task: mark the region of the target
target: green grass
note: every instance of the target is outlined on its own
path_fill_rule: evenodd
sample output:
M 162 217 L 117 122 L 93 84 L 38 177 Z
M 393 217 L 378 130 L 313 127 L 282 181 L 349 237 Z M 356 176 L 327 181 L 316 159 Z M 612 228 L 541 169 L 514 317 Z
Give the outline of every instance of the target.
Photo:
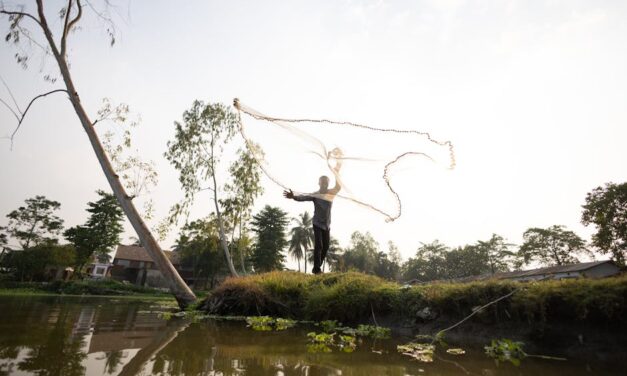
M 26 282 L 15 282 L 3 281 L 0 285 L 0 295 L 51 295 L 102 296 L 131 297 L 138 297 L 170 298 L 169 293 L 150 288 L 142 287 L 111 280 L 85 280 L 83 281 L 57 281 L 50 283 Z
M 417 313 L 427 307 L 440 318 L 451 320 L 460 319 L 471 313 L 473 309 L 519 288 L 513 296 L 489 307 L 472 319 L 483 323 L 512 322 L 549 324 L 560 322 L 580 322 L 602 324 L 610 323 L 622 326 L 627 324 L 627 276 L 595 280 L 588 279 L 526 283 L 507 281 L 486 281 L 461 284 L 457 283 L 442 283 L 422 285 L 405 288 L 396 283 L 386 281 L 377 277 L 354 272 L 344 273 L 331 273 L 315 276 L 292 272 L 273 272 L 239 278 L 229 278 L 211 293 L 203 307 L 214 314 L 231 315 L 265 315 L 287 317 L 302 320 L 337 320 L 344 323 L 351 323 L 368 320 L 374 311 L 376 317 L 391 317 L 405 322 L 420 323 Z

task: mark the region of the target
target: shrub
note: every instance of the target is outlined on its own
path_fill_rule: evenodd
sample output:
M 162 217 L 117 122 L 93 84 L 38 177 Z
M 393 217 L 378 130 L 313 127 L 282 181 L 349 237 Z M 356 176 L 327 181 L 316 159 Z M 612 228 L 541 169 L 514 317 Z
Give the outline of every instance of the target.
M 405 287 L 373 276 L 355 272 L 326 274 L 314 276 L 293 272 L 273 272 L 238 278 L 230 278 L 212 292 L 203 307 L 212 313 L 227 315 L 268 315 L 320 321 L 333 320 L 349 323 L 369 320 L 373 312 L 377 315 L 390 315 L 406 321 L 416 322 L 418 312 L 428 307 L 437 316 L 453 320 L 460 319 L 470 314 L 473 310 L 515 290 L 512 296 L 492 305 L 476 318 L 485 322 L 506 321 L 545 323 L 571 321 L 582 321 L 603 324 L 609 322 L 622 325 L 627 321 L 627 276 L 595 280 L 588 279 L 526 283 L 507 281 L 485 281 L 469 283 L 442 283 Z

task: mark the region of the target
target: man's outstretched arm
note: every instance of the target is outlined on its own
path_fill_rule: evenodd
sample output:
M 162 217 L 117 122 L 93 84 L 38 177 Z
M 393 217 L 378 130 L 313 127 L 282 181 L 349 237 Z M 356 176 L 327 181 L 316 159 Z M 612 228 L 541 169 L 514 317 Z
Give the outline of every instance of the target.
M 290 190 L 286 190 L 283 192 L 283 196 L 288 199 L 292 199 L 296 201 L 313 201 L 313 197 L 306 195 L 295 195 L 291 189 Z

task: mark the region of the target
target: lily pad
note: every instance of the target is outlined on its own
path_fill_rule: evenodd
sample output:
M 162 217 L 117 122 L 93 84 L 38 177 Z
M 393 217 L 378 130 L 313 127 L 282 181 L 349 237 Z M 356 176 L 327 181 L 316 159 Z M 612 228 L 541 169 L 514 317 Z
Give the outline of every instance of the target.
M 397 345 L 397 351 L 404 355 L 408 356 L 412 358 L 421 362 L 428 363 L 433 362 L 435 347 L 433 344 L 415 343 L 410 343 L 403 345 Z
M 449 354 L 456 355 L 462 355 L 466 353 L 465 350 L 464 350 L 460 348 L 450 348 L 445 351 Z

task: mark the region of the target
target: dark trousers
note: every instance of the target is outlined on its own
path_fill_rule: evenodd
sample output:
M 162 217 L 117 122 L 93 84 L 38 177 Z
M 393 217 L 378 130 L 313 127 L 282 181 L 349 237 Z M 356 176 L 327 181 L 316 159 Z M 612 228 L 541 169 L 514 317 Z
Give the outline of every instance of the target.
M 329 248 L 330 238 L 330 230 L 325 230 L 320 228 L 316 226 L 313 226 L 314 234 L 314 266 L 312 272 L 317 273 L 321 272 L 321 266 L 325 259 L 327 252 Z

